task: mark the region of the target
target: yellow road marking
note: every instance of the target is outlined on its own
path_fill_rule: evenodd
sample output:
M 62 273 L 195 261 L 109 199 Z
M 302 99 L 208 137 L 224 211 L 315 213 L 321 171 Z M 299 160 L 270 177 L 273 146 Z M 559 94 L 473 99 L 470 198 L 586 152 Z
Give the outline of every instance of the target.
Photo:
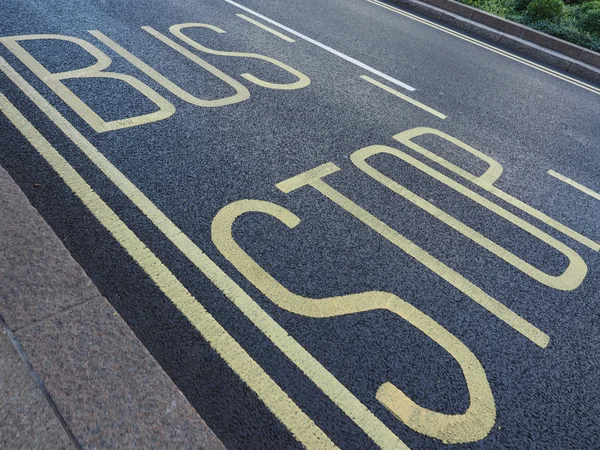
M 295 82 L 289 83 L 274 83 L 263 80 L 249 73 L 242 73 L 241 76 L 247 80 L 260 86 L 272 89 L 291 90 L 304 88 L 310 84 L 310 78 L 301 72 L 290 66 L 274 58 L 255 53 L 228 51 L 216 50 L 207 47 L 186 35 L 183 30 L 190 28 L 205 28 L 220 34 L 225 33 L 225 31 L 213 25 L 200 23 L 183 23 L 170 26 L 169 31 L 174 35 L 190 46 L 200 51 L 210 54 L 222 56 L 249 58 L 266 61 L 284 70 L 299 79 Z M 150 28 L 148 27 L 141 27 L 144 29 Z
M 177 109 L 166 99 L 144 83 L 132 76 L 115 72 L 104 71 L 112 64 L 111 58 L 89 42 L 79 38 L 55 34 L 35 34 L 30 35 L 1 37 L 0 41 L 24 64 L 33 72 L 66 103 L 98 133 L 115 130 L 150 123 L 167 118 L 174 114 Z M 159 110 L 148 114 L 109 121 L 105 121 L 67 87 L 61 80 L 75 78 L 98 78 L 117 79 L 128 84 L 158 106 Z M 96 59 L 96 63 L 88 67 L 57 73 L 51 73 L 17 42 L 23 40 L 37 40 L 39 39 L 52 39 L 70 42 L 79 46 Z
M 595 251 L 600 251 L 600 244 L 566 226 L 542 212 L 496 187 L 493 183 L 498 179 L 502 172 L 502 166 L 492 158 L 488 156 L 459 140 L 447 134 L 432 128 L 419 127 L 396 134 L 393 138 L 418 153 L 469 181 L 508 203 L 543 222 L 547 225 Z M 432 134 L 450 142 L 469 153 L 490 164 L 490 168 L 481 176 L 476 176 L 461 168 L 440 156 L 412 141 L 412 138 L 426 134 Z M 463 191 L 475 201 L 502 216 L 504 209 L 471 191 L 467 191 L 463 186 L 445 177 L 449 180 L 446 184 L 456 190 Z M 424 166 L 423 171 L 434 171 L 428 166 Z M 436 171 L 434 177 L 442 174 Z M 437 179 L 442 181 L 441 177 Z
M 288 42 L 293 43 L 295 42 L 295 40 L 257 21 L 253 19 L 242 14 L 236 14 L 236 16 L 258 27 L 259 27 L 268 32 Z
M 360 78 L 380 88 L 413 105 L 441 119 L 446 119 L 447 116 L 428 106 L 412 98 L 401 93 L 396 90 L 385 85 L 377 81 L 366 75 L 362 75 Z
M 235 90 L 235 94 L 228 97 L 210 100 L 200 99 L 181 88 L 157 71 L 101 32 L 97 30 L 89 30 L 89 33 L 99 40 L 167 90 L 181 99 L 191 104 L 202 107 L 220 107 L 237 103 L 247 100 L 250 96 L 250 93 L 246 87 L 217 68 L 177 43 L 153 29 L 147 27 L 143 29 L 156 38 L 192 61 Z
M 286 194 L 304 186 L 309 185 L 383 237 L 436 274 L 484 308 L 493 315 L 530 340 L 541 348 L 546 348 L 550 340 L 548 335 L 524 319 L 500 302 L 486 293 L 480 288 L 460 274 L 396 231 L 325 182 L 323 178 L 342 169 L 331 163 L 327 163 L 276 184 L 276 187 Z
M 393 7 L 375 0 L 367 0 L 368 2 L 409 18 L 471 43 L 513 60 L 547 74 L 592 92 L 600 95 L 600 89 L 548 68 L 536 63 L 530 61 L 473 38 L 412 14 Z
M 324 298 L 310 298 L 295 294 L 281 284 L 246 253 L 234 239 L 232 231 L 234 223 L 240 216 L 250 213 L 267 214 L 277 219 L 291 229 L 300 224 L 300 218 L 290 211 L 276 204 L 260 200 L 239 200 L 222 208 L 212 220 L 212 239 L 218 249 L 253 285 L 278 306 L 293 313 L 315 318 L 335 317 L 377 310 L 387 310 L 409 323 L 443 348 L 458 364 L 467 384 L 470 402 L 466 412 L 458 414 L 447 414 L 429 409 L 417 404 L 401 390 L 389 382 L 381 383 L 375 397 L 404 423 L 415 431 L 448 443 L 462 443 L 479 441 L 488 435 L 495 422 L 496 410 L 493 395 L 483 367 L 475 355 L 461 341 L 430 317 L 409 303 L 389 292 L 371 291 Z M 377 332 L 386 334 L 385 327 Z
M 265 336 L 269 339 L 358 426 L 378 445 L 384 449 L 396 449 L 405 444 L 365 406 L 316 359 L 291 336 L 274 320 L 232 279 L 215 263 L 98 150 L 57 110 L 0 56 L 0 69 L 62 131 L 117 187 L 204 275 L 220 289 Z M 320 432 L 318 428 L 314 429 L 312 422 L 297 423 L 294 417 L 285 416 L 285 411 L 279 411 L 277 416 L 287 428 L 293 427 L 294 433 L 308 443 L 314 442 L 313 436 Z M 277 408 L 278 404 L 270 405 Z
M 600 200 L 600 194 L 587 187 L 580 184 L 571 179 L 552 170 L 549 170 L 547 173 L 552 176 L 559 180 L 564 182 L 597 200 Z
M 386 146 L 374 145 L 355 151 L 350 157 L 353 163 L 361 170 L 382 184 L 462 234 L 539 282 L 555 289 L 568 291 L 576 289 L 584 279 L 588 271 L 587 266 L 579 254 L 569 247 L 536 227 L 464 186 L 398 149 Z M 531 265 L 434 205 L 405 188 L 367 163 L 366 159 L 379 154 L 393 155 L 451 188 L 517 226 L 564 255 L 569 261 L 567 268 L 559 275 L 549 274 Z
M 318 449 L 325 448 L 337 448 L 327 436 L 288 396 L 196 299 L 157 257 L 115 213 L 73 168 L 41 134 L 9 101 L 4 95 L 0 93 L 0 110 L 42 156 L 66 184 L 139 266 L 144 270 L 157 286 L 227 363 L 231 368 L 256 394 L 299 441 L 308 448 Z M 4 63 L 0 58 L 0 65 Z

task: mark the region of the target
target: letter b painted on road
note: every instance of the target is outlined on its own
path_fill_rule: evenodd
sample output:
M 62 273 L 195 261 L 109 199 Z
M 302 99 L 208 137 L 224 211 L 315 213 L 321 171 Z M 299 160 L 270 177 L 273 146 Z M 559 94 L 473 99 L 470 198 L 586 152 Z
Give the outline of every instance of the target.
M 148 123 L 164 119 L 171 116 L 175 112 L 175 108 L 169 101 L 145 84 L 133 76 L 120 73 L 103 71 L 109 67 L 112 61 L 110 57 L 90 43 L 82 39 L 70 36 L 55 34 L 34 34 L 17 36 L 1 37 L 0 41 L 24 64 L 33 72 L 97 132 L 104 132 Z M 106 78 L 119 80 L 124 82 L 138 91 L 157 106 L 158 110 L 151 113 L 109 121 L 104 120 L 61 81 L 75 78 L 85 79 L 92 78 Z M 57 40 L 70 42 L 82 48 L 97 60 L 92 66 L 62 72 L 52 73 L 23 48 L 17 41 Z M 120 98 L 113 95 L 105 100 L 118 104 Z

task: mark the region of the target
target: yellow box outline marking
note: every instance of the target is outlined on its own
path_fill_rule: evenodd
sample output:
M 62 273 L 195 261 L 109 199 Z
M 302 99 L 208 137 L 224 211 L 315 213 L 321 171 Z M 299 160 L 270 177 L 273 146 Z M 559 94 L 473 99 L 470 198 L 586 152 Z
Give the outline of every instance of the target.
M 362 75 L 360 78 L 380 88 L 405 101 L 435 116 L 443 120 L 447 118 L 447 116 L 428 106 L 410 97 L 405 95 L 394 89 L 381 83 L 366 75 Z
M 278 348 L 335 404 L 381 448 L 390 450 L 406 448 L 403 442 L 320 363 L 275 321 L 232 279 L 192 241 L 126 177 L 101 153 L 56 109 L 0 56 L 0 69 L 90 160 L 165 236 L 241 311 Z M 298 436 L 305 436 L 311 426 L 310 423 L 297 424 L 287 417 L 279 415 L 278 417 L 286 427 L 293 427 Z M 308 444 L 315 441 L 309 434 L 304 438 Z
M 249 17 L 242 14 L 236 14 L 236 16 L 262 29 L 280 38 L 281 39 L 291 43 L 295 43 L 295 40 L 257 21 Z
M 552 170 L 549 170 L 547 173 L 551 176 L 571 186 L 588 195 L 597 200 L 600 200 L 600 194 L 585 186 L 579 183 L 578 183 L 571 179 Z
M 73 168 L 41 134 L 10 102 L 4 95 L 0 93 L 0 110 L 49 164 L 66 184 L 131 257 L 136 262 L 219 355 L 223 358 L 228 365 L 300 442 L 308 448 L 337 448 L 335 445 L 251 357 L 229 333 L 216 321 L 157 257 L 115 213 Z
M 376 0 L 367 0 L 368 2 L 406 17 L 471 43 L 478 46 L 515 61 L 562 80 L 589 91 L 600 95 L 600 89 L 548 68 L 521 57 L 517 56 L 476 39 L 442 26 L 430 21 L 380 2 Z

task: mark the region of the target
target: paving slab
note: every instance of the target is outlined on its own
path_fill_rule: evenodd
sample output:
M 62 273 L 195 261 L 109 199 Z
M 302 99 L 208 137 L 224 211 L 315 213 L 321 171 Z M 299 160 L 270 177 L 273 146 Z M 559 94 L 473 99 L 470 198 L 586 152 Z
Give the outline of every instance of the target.
M 74 449 L 72 442 L 34 379 L 31 375 L 26 364 L 21 358 L 6 333 L 2 330 L 0 337 L 0 448 L 7 449 L 33 449 L 50 448 L 58 450 L 63 449 Z
M 42 319 L 88 299 L 95 293 L 95 288 L 80 266 L 73 260 L 67 250 L 4 169 L 0 167 L 0 312 L 10 329 L 14 331 L 28 324 Z
M 132 337 L 130 330 L 104 298 L 99 296 L 85 303 L 44 321 L 18 331 L 16 335 L 37 371 L 43 379 L 46 387 L 68 423 L 72 425 L 76 437 L 84 448 L 175 448 L 179 449 L 219 448 L 220 444 L 180 392 L 174 389 L 171 382 L 138 340 Z
M 0 448 L 15 449 L 60 448 L 111 449 L 134 448 L 187 449 L 223 449 L 223 445 L 114 309 L 105 299 L 4 169 L 0 166 L 0 315 L 5 328 L 21 351 L 21 356 L 6 335 L 0 336 Z

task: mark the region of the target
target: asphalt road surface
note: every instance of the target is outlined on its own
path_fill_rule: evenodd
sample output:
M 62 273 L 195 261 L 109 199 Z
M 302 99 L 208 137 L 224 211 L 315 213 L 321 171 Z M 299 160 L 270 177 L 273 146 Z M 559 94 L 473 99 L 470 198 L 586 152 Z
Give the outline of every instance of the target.
M 92 1 L 2 0 L 0 18 L 0 160 L 105 295 L 226 446 L 232 449 L 345 448 L 448 448 L 580 449 L 600 447 L 600 154 L 600 88 L 376 0 L 266 0 Z

